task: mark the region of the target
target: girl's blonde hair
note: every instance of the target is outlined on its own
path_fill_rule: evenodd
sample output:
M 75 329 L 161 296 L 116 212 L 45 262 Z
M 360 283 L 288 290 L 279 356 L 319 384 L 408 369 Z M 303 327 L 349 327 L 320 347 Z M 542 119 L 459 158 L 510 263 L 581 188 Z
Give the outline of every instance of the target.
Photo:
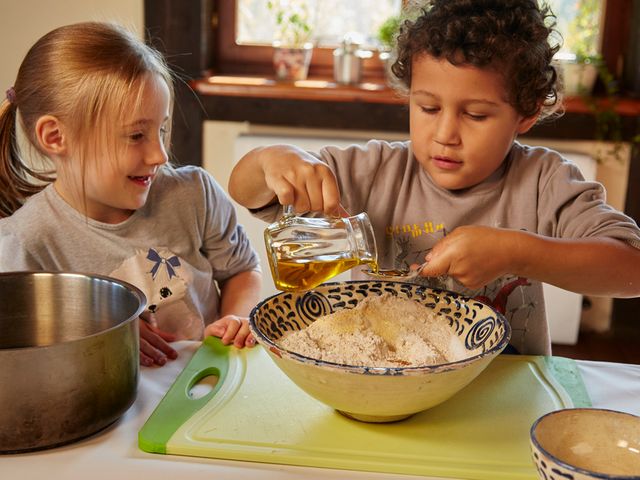
M 94 22 L 85 22 L 61 27 L 50 32 L 37 41 L 28 52 L 20 67 L 15 83 L 6 99 L 0 106 L 0 218 L 10 215 L 21 206 L 28 197 L 44 188 L 43 182 L 51 182 L 54 178 L 53 172 L 36 171 L 25 164 L 18 147 L 16 123 L 18 119 L 29 143 L 37 150 L 41 152 L 35 130 L 37 120 L 44 115 L 52 115 L 63 123 L 69 138 L 74 139 L 84 168 L 84 161 L 96 148 L 97 142 L 114 130 L 116 121 L 132 110 L 140 99 L 142 80 L 150 75 L 157 75 L 165 82 L 170 92 L 170 110 L 173 106 L 173 79 L 162 55 L 122 27 L 115 24 Z M 170 132 L 166 132 L 165 143 L 167 150 L 170 142 Z

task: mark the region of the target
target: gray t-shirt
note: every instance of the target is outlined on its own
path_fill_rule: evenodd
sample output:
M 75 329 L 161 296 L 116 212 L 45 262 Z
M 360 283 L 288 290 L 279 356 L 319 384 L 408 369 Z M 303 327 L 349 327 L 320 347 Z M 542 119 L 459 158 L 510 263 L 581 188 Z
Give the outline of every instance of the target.
M 38 270 L 67 271 L 106 275 L 130 282 L 144 292 L 148 301 L 147 308 L 155 313 L 159 328 L 176 334 L 179 339 L 202 339 L 204 326 L 218 318 L 219 304 L 219 283 L 243 271 L 259 270 L 259 261 L 241 225 L 237 223 L 235 210 L 227 195 L 207 172 L 198 167 L 184 167 L 176 169 L 165 167 L 160 170 L 150 190 L 147 202 L 123 223 L 107 224 L 87 218 L 66 203 L 52 185 L 32 197 L 10 217 L 0 220 L 0 271 Z
M 342 149 L 330 145 L 313 154 L 330 166 L 336 175 L 341 193 L 341 204 L 351 213 L 367 212 L 374 226 L 380 265 L 384 267 L 407 267 L 413 263 L 423 263 L 426 252 L 447 233 L 462 225 L 480 225 L 521 230 L 557 238 L 610 237 L 621 239 L 640 249 L 640 232 L 634 220 L 606 205 L 604 189 L 600 183 L 584 181 L 578 167 L 555 152 L 545 148 L 524 146 L 516 142 L 502 166 L 482 183 L 464 190 L 450 191 L 437 186 L 414 158 L 410 142 L 395 142 L 369 141 L 365 147 L 355 145 Z M 508 318 L 513 330 L 511 344 L 522 354 L 550 354 L 550 340 L 543 299 L 542 284 L 534 280 L 508 275 L 479 290 L 469 290 L 451 278 L 416 280 L 429 286 L 456 291 L 490 304 Z M 280 209 L 275 206 L 256 213 L 264 220 L 273 221 Z M 353 269 L 353 279 L 367 279 L 358 269 Z

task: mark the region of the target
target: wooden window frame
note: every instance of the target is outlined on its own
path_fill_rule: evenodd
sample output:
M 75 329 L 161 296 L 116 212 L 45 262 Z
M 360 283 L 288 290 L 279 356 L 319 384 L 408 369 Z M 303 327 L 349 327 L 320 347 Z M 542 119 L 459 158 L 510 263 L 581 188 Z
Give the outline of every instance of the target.
M 238 45 L 235 41 L 236 0 L 218 1 L 217 18 L 213 23 L 217 26 L 215 34 L 215 64 L 211 66 L 215 72 L 220 74 L 271 75 L 273 71 L 271 63 L 273 48 L 269 46 Z M 633 4 L 633 0 L 607 0 L 605 7 L 602 46 L 602 53 L 609 71 L 617 78 L 622 78 L 625 52 L 629 42 Z M 309 75 L 313 77 L 332 77 L 332 48 L 319 47 L 314 49 Z M 383 78 L 383 66 L 375 54 L 373 57 L 364 61 L 363 68 L 363 78 Z
M 217 49 L 216 53 L 217 63 L 215 71 L 222 74 L 240 74 L 273 75 L 272 61 L 273 53 L 273 47 L 269 46 L 247 45 L 239 45 L 235 42 L 236 0 L 225 0 L 218 2 L 218 16 L 216 38 Z M 315 47 L 313 53 L 311 64 L 309 70 L 309 76 L 327 78 L 333 76 L 333 48 Z M 384 75 L 383 66 L 376 54 L 372 57 L 363 61 L 363 79 L 377 78 L 382 79 Z

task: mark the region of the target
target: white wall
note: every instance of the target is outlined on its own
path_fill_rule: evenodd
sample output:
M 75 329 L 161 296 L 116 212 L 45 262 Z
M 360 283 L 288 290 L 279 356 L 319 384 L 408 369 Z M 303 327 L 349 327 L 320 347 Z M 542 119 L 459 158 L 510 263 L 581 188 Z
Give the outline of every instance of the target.
M 143 0 L 0 0 L 0 95 L 4 96 L 5 91 L 13 85 L 20 63 L 31 46 L 39 38 L 54 28 L 67 24 L 91 20 L 101 20 L 116 21 L 137 32 L 142 36 L 144 26 L 143 7 Z

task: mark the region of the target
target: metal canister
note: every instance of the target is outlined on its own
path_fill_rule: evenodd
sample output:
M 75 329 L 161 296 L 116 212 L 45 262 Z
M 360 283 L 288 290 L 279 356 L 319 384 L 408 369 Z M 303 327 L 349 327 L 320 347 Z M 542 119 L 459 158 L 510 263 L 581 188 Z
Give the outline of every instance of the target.
M 334 79 L 337 83 L 347 85 L 360 83 L 362 75 L 362 69 L 363 59 L 368 58 L 372 56 L 372 52 L 360 48 L 360 44 L 355 41 L 351 36 L 345 36 L 340 46 L 333 51 L 334 75 Z

